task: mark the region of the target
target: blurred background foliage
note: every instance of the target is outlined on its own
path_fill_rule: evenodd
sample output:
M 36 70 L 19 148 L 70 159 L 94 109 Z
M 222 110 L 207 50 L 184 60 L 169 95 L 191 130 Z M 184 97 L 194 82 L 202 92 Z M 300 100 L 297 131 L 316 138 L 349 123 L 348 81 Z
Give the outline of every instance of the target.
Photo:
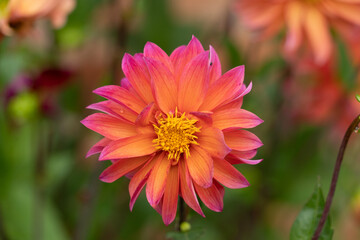
M 207 49 L 210 43 L 220 55 L 223 72 L 239 65 L 246 65 L 246 84 L 253 82 L 253 91 L 244 98 L 244 107 L 266 121 L 254 131 L 264 143 L 257 156 L 265 160 L 257 166 L 237 166 L 252 185 L 246 189 L 234 190 L 226 189 L 223 212 L 215 213 L 204 207 L 205 219 L 190 210 L 189 218 L 192 228 L 202 232 L 198 239 L 214 240 L 223 239 L 288 239 L 291 226 L 303 205 L 308 201 L 319 178 L 325 194 L 329 186 L 331 174 L 341 140 L 347 126 L 359 112 L 360 108 L 352 105 L 359 82 L 358 72 L 341 40 L 335 36 L 338 50 L 337 63 L 329 69 L 336 76 L 335 80 L 325 73 L 328 69 L 305 71 L 299 66 L 290 65 L 279 53 L 280 38 L 264 41 L 254 41 L 250 32 L 246 31 L 232 6 L 233 1 L 119 0 L 77 0 L 75 10 L 69 14 L 67 24 L 62 28 L 54 31 L 47 21 L 37 21 L 33 31 L 25 37 L 4 37 L 0 43 L 0 85 L 2 96 L 0 119 L 0 239 L 20 240 L 33 239 L 42 240 L 85 239 L 165 239 L 166 233 L 174 230 L 174 224 L 165 227 L 160 216 L 149 206 L 143 193 L 135 205 L 133 212 L 129 211 L 128 179 L 122 178 L 111 184 L 101 182 L 98 177 L 107 164 L 98 162 L 96 156 L 85 159 L 86 151 L 99 139 L 98 135 L 84 128 L 79 121 L 91 112 L 84 107 L 99 100 L 92 92 L 95 88 L 108 84 L 118 84 L 123 76 L 121 69 L 121 59 L 125 52 L 133 53 L 141 52 L 147 41 L 154 42 L 169 54 L 177 46 L 187 44 L 193 33 Z M 335 239 L 360 239 L 360 186 L 359 182 L 360 164 L 360 141 L 353 136 L 346 153 L 331 213 Z

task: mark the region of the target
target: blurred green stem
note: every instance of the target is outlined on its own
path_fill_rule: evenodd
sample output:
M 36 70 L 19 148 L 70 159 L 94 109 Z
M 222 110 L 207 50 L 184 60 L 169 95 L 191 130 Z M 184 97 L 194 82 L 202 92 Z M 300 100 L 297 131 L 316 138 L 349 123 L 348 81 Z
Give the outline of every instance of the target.
M 179 197 L 179 223 L 176 230 L 181 231 L 180 229 L 181 223 L 186 222 L 187 220 L 188 210 L 187 206 L 184 201 L 183 198 Z
M 43 239 L 44 212 L 43 210 L 45 206 L 46 202 L 45 200 L 46 196 L 46 189 L 45 185 L 46 177 L 46 161 L 50 148 L 51 131 L 47 121 L 44 119 L 40 119 L 35 127 L 35 134 L 38 140 L 36 160 L 35 165 L 35 184 L 34 188 L 35 194 L 34 205 L 33 222 L 34 226 L 33 230 L 33 234 L 34 239 L 39 240 Z
M 328 195 L 326 201 L 322 216 L 320 220 L 316 230 L 312 238 L 312 240 L 318 240 L 322 230 L 329 213 L 330 208 L 331 206 L 335 191 L 338 178 L 346 147 L 352 133 L 358 131 L 360 120 L 360 115 L 358 115 L 352 122 L 350 126 L 348 128 L 345 134 L 341 144 L 335 165 L 331 183 Z

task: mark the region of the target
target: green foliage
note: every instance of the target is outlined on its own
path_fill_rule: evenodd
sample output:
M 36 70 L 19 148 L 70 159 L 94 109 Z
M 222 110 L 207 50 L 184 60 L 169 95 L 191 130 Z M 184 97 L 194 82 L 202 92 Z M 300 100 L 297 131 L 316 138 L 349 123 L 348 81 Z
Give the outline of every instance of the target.
M 290 235 L 290 240 L 310 240 L 314 233 L 320 220 L 324 207 L 325 203 L 321 188 L 319 184 L 315 187 L 315 190 L 310 199 L 305 205 L 301 212 L 299 214 L 292 227 Z M 326 221 L 324 227 L 322 231 L 319 239 L 324 240 L 331 240 L 333 235 L 333 231 L 331 227 L 331 221 L 329 216 Z
M 185 232 L 168 232 L 166 235 L 167 238 L 174 240 L 194 240 L 201 239 L 204 234 L 204 230 L 202 229 L 195 229 Z
M 337 39 L 337 43 L 339 54 L 338 53 L 339 74 L 341 78 L 342 82 L 349 91 L 354 89 L 356 86 L 356 82 L 357 70 L 351 60 L 351 56 L 349 55 L 348 50 L 343 42 L 339 39 Z
M 18 122 L 22 123 L 33 119 L 39 114 L 39 100 L 37 95 L 33 93 L 29 92 L 25 92 L 20 94 L 12 99 L 11 100 L 9 104 L 9 108 L 10 116 Z

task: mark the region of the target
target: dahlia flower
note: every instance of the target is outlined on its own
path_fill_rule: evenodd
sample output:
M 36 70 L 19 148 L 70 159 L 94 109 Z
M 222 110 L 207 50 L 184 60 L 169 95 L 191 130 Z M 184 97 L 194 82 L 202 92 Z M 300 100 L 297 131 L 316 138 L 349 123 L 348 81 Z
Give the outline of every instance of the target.
M 331 37 L 330 28 L 341 28 L 345 25 L 356 26 L 360 26 L 360 0 L 242 0 L 238 2 L 238 9 L 245 24 L 250 28 L 262 31 L 267 36 L 278 33 L 282 28 L 286 29 L 286 37 L 284 47 L 285 51 L 290 56 L 300 48 L 305 43 L 309 44 L 316 63 L 320 65 L 326 62 L 331 56 L 333 49 L 333 42 Z
M 56 0 L 8 0 L 7 3 L 3 3 L 0 7 L 0 34 L 5 35 L 12 35 L 15 31 L 15 33 L 24 34 L 29 31 L 33 24 L 36 20 L 42 18 L 46 18 L 50 19 L 54 27 L 58 28 L 65 24 L 68 13 L 72 11 L 75 5 L 75 0 L 64 0 L 60 1 Z
M 258 137 L 243 128 L 253 128 L 263 121 L 252 113 L 241 108 L 243 96 L 251 90 L 251 84 L 247 87 L 243 84 L 244 76 L 244 66 L 238 66 L 222 75 L 220 61 L 214 49 L 210 45 L 210 50 L 206 51 L 194 36 L 188 45 L 176 48 L 169 57 L 162 49 L 153 43 L 148 42 L 144 48 L 144 52 L 133 55 L 125 54 L 122 61 L 122 69 L 126 77 L 121 82 L 121 86 L 106 86 L 98 88 L 93 92 L 109 100 L 90 105 L 88 108 L 101 111 L 105 113 L 94 113 L 81 121 L 87 127 L 105 137 L 90 149 L 87 156 L 100 153 L 99 161 L 110 160 L 113 164 L 102 172 L 100 179 L 105 182 L 112 182 L 125 175 L 129 178 L 130 208 L 131 211 L 137 198 L 146 184 L 146 197 L 151 206 L 161 214 L 165 224 L 171 223 L 176 216 L 178 196 L 182 197 L 187 205 L 204 217 L 197 195 L 207 207 L 214 211 L 222 211 L 223 205 L 224 186 L 231 188 L 243 188 L 249 185 L 248 180 L 232 165 L 237 164 L 256 164 L 262 160 L 248 160 L 255 156 L 257 150 L 262 144 Z

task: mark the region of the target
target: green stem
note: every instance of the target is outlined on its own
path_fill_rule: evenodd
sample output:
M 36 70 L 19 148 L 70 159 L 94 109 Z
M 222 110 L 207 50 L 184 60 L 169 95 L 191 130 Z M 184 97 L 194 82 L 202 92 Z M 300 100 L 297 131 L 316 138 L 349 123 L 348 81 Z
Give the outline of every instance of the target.
M 178 231 L 180 231 L 180 226 L 182 223 L 187 221 L 188 210 L 186 205 L 184 201 L 180 196 L 179 198 L 179 223 L 177 227 Z
M 326 201 L 322 216 L 320 220 L 316 230 L 313 235 L 312 240 L 318 240 L 322 230 L 328 216 L 334 195 L 338 178 L 345 151 L 348 142 L 352 133 L 357 131 L 359 127 L 360 119 L 360 115 L 358 115 L 352 122 L 348 128 L 345 134 L 340 147 L 335 165 L 331 183 L 328 195 Z

